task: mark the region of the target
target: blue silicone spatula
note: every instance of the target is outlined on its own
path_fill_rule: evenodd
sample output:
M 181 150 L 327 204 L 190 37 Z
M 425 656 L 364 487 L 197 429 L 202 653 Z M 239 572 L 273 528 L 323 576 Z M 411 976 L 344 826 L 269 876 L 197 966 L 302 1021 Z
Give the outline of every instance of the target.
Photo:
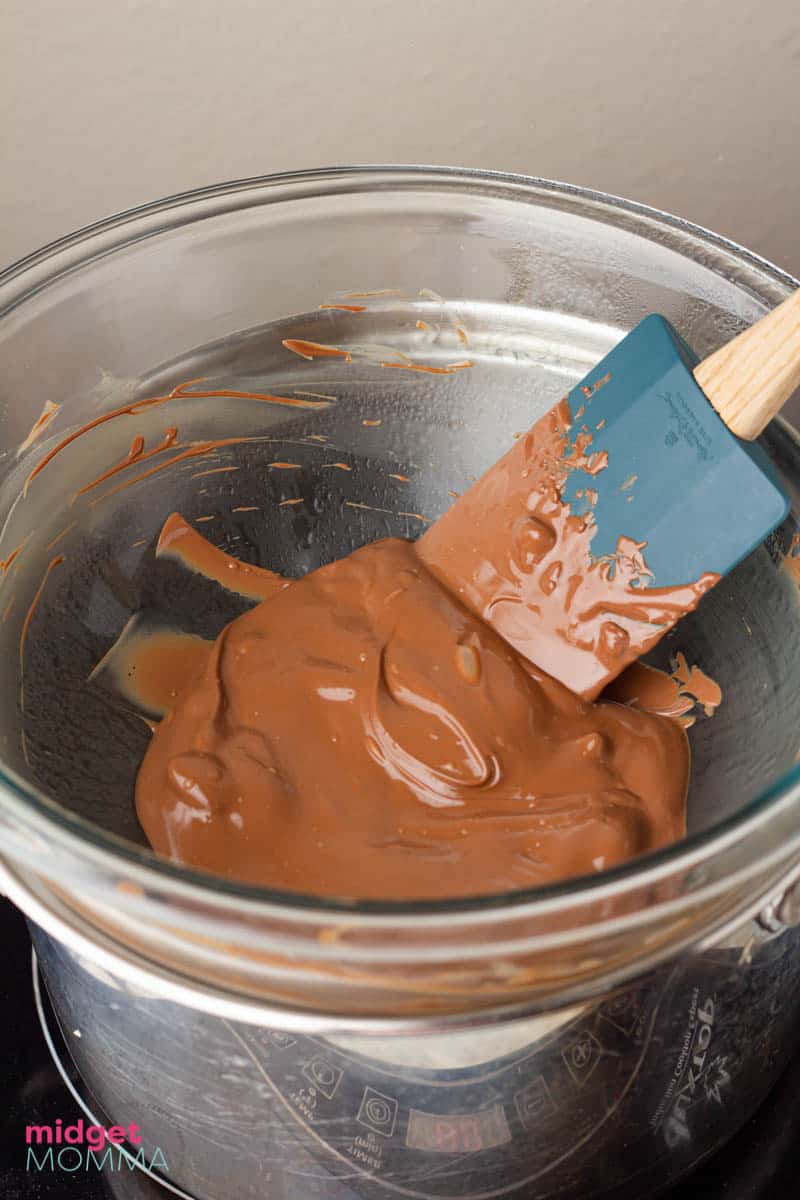
M 753 550 L 786 517 L 790 503 L 772 463 L 755 440 L 800 383 L 800 296 L 800 291 L 702 363 L 665 318 L 654 314 L 643 319 L 567 397 L 439 519 L 418 543 L 422 556 L 438 576 L 522 654 L 580 694 L 593 697 L 630 662 L 652 646 L 721 577 Z M 557 505 L 541 483 L 545 426 L 560 435 Z M 564 512 L 590 526 L 575 536 L 590 540 L 589 567 L 563 547 Z

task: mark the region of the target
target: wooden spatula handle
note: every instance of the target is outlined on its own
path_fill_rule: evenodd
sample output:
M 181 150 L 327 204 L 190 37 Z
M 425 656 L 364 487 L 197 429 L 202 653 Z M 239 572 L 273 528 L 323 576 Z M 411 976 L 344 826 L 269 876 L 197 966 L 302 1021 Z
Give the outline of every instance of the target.
M 778 307 L 699 364 L 694 371 L 695 379 L 732 433 L 746 440 L 755 440 L 800 384 L 800 289 Z

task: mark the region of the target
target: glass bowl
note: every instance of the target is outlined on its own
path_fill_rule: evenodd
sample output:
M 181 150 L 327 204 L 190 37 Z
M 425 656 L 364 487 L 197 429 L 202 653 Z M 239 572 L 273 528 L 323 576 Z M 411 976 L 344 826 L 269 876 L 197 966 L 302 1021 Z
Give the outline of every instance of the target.
M 793 561 L 794 517 L 703 601 L 652 656 L 662 666 L 679 650 L 720 682 L 725 700 L 712 719 L 701 713 L 690 733 L 694 763 L 687 840 L 606 874 L 532 892 L 446 903 L 374 904 L 316 900 L 311 871 L 305 896 L 254 889 L 158 860 L 147 848 L 133 810 L 133 783 L 149 730 L 103 674 L 88 678 L 131 618 L 211 637 L 248 603 L 214 582 L 153 557 L 159 529 L 176 509 L 218 546 L 246 561 L 295 577 L 380 536 L 415 537 L 528 426 L 650 310 L 665 314 L 703 356 L 786 296 L 794 281 L 742 249 L 675 218 L 621 200 L 542 180 L 447 169 L 375 167 L 319 171 L 246 181 L 185 195 L 120 215 L 44 249 L 0 275 L 1 435 L 0 637 L 7 680 L 0 709 L 0 808 L 6 889 L 38 923 L 95 961 L 180 1001 L 246 1019 L 277 1022 L 406 1023 L 570 1004 L 693 944 L 702 944 L 761 904 L 800 857 L 800 601 Z M 790 427 L 776 421 L 763 439 L 796 500 L 800 485 L 800 447 Z M 337 348 L 335 354 L 308 353 L 308 343 Z

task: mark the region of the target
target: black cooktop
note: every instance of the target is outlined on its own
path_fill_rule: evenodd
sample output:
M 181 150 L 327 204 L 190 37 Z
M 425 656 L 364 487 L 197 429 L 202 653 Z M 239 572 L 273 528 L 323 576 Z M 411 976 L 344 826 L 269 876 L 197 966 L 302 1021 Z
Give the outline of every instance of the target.
M 24 1133 L 27 1124 L 53 1124 L 60 1117 L 65 1125 L 82 1115 L 54 1065 L 42 1035 L 32 993 L 30 944 L 24 920 L 11 904 L 0 899 L 0 942 L 5 954 L 0 983 L 0 1187 L 0 1200 L 155 1200 L 169 1200 L 169 1193 L 135 1176 L 124 1182 L 124 1198 L 117 1179 L 113 1187 L 101 1176 L 83 1171 L 73 1175 L 27 1172 Z M 780 1200 L 800 1194 L 800 1053 L 790 1063 L 768 1100 L 729 1146 L 683 1184 L 667 1193 L 663 1200 Z

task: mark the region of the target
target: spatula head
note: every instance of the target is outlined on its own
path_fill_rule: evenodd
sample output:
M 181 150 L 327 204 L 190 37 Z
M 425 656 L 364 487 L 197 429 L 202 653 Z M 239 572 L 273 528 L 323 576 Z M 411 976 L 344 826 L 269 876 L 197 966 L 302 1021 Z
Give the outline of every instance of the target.
M 757 447 L 732 436 L 692 377 L 696 358 L 664 318 L 648 316 L 575 388 L 445 513 L 417 543 L 422 557 L 432 572 L 530 661 L 588 699 L 597 695 L 626 665 L 647 651 L 726 574 L 784 519 L 790 503 L 767 456 Z
M 594 558 L 613 553 L 621 535 L 646 544 L 645 557 L 652 575 L 648 585 L 661 587 L 685 584 L 710 571 L 723 577 L 786 517 L 790 504 L 769 459 L 757 444 L 741 442 L 724 425 L 691 374 L 699 360 L 665 319 L 653 314 L 644 319 L 568 397 L 576 429 L 586 424 L 592 435 L 592 451 L 607 453 L 608 463 L 590 484 L 597 497 L 593 506 L 586 502 L 586 478 L 579 472 L 571 473 L 563 493 L 574 513 L 592 509 L 597 528 L 591 547 Z

